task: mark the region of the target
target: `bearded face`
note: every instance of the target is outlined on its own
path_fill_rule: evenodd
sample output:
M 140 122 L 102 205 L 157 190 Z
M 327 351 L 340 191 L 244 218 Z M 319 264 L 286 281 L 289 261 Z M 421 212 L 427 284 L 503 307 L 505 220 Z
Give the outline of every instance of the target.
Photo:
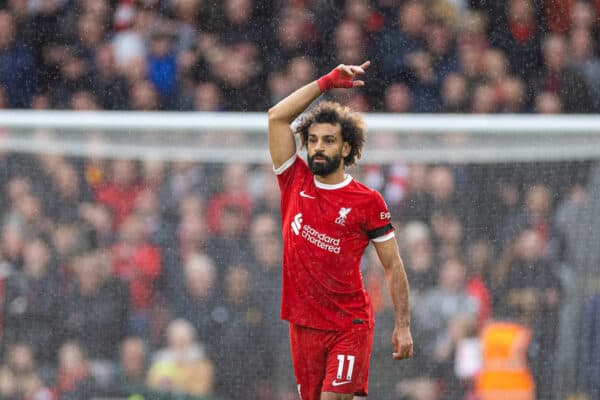
M 330 174 L 336 170 L 339 166 L 341 162 L 342 157 L 341 150 L 340 152 L 331 157 L 329 157 L 319 151 L 308 158 L 308 164 L 310 169 L 314 175 L 321 176 L 326 176 Z

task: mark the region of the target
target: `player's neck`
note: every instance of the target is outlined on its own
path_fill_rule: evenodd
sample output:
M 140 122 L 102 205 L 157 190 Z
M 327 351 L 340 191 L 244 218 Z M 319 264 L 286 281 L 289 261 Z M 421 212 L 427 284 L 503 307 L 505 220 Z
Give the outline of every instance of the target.
M 333 185 L 343 182 L 346 178 L 345 170 L 341 164 L 338 169 L 330 174 L 326 175 L 315 175 L 315 179 L 319 182 L 324 184 Z

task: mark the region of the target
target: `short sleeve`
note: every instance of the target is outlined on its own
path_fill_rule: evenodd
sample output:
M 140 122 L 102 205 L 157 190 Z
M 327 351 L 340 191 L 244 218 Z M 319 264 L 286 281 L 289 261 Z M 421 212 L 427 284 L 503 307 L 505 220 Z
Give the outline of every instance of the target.
M 369 208 L 367 214 L 366 229 L 368 238 L 374 242 L 382 242 L 394 237 L 394 229 L 391 223 L 391 215 L 385 201 L 379 192 L 373 190 Z
M 294 182 L 298 182 L 307 174 L 308 170 L 304 160 L 297 154 L 296 154 L 277 168 L 272 168 L 277 178 L 280 190 L 283 198 L 288 193 L 293 186 Z

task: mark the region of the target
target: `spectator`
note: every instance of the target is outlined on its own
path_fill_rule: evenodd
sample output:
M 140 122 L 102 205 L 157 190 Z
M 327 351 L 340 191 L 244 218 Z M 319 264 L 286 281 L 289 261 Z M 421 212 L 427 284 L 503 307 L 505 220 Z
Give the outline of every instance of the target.
M 112 383 L 116 395 L 121 395 L 130 393 L 145 386 L 145 381 L 147 373 L 149 358 L 148 349 L 146 344 L 142 338 L 133 336 L 125 337 L 120 343 L 119 354 L 119 361 L 117 366 L 114 370 L 114 375 L 112 379 Z
M 209 356 L 220 344 L 220 338 L 214 334 L 217 325 L 215 319 L 218 305 L 219 283 L 219 272 L 211 258 L 203 254 L 193 254 L 186 258 L 181 279 L 170 288 L 173 295 L 168 298 L 170 302 L 170 311 L 173 317 L 188 320 L 198 333 L 199 338 L 209 346 L 208 350 Z
M 155 27 L 155 23 L 149 15 L 147 11 L 143 12 L 139 12 L 131 2 L 122 2 L 115 11 L 114 20 L 115 35 L 112 39 L 112 43 L 114 50 L 115 64 L 122 70 L 130 69 L 133 62 L 140 59 L 144 58 L 146 53 L 145 36 L 146 30 Z
M 247 187 L 248 177 L 248 166 L 244 164 L 227 164 L 223 171 L 223 190 L 211 198 L 207 206 L 207 221 L 209 230 L 214 234 L 208 243 L 208 252 L 215 260 L 218 255 L 223 265 L 232 264 L 235 257 L 239 260 L 246 258 L 249 253 L 247 242 L 244 237 L 248 229 L 252 207 L 252 199 Z
M 563 106 L 562 110 L 566 113 L 586 113 L 592 111 L 592 104 L 586 84 L 580 74 L 568 66 L 567 61 L 567 43 L 565 38 L 557 34 L 551 34 L 546 37 L 543 42 L 543 67 L 535 73 L 533 84 L 535 93 L 540 93 L 546 91 L 554 93 L 558 95 Z
M 130 96 L 129 109 L 136 111 L 156 111 L 160 109 L 161 105 L 158 91 L 157 91 L 155 86 L 150 82 L 145 80 L 141 80 L 132 84 L 131 89 Z
M 559 256 L 560 242 L 561 239 L 551 215 L 553 191 L 545 185 L 541 184 L 537 184 L 529 188 L 525 194 L 525 204 L 521 209 L 515 210 L 510 216 L 509 214 L 503 224 L 503 228 L 499 240 L 500 249 L 519 233 L 526 229 L 532 229 L 539 233 L 543 248 L 543 256 L 549 260 L 555 259 Z
M 305 56 L 314 57 L 318 51 L 318 44 L 315 40 L 315 26 L 311 23 L 309 14 L 307 10 L 301 7 L 288 6 L 281 8 L 280 15 L 276 17 L 277 24 L 274 28 L 274 41 L 273 46 L 267 55 L 266 53 L 264 63 L 271 71 L 283 68 L 293 58 L 299 56 Z
M 18 398 L 18 391 L 16 378 L 14 374 L 10 369 L 3 365 L 0 369 L 0 399 L 7 400 L 14 399 Z
M 170 12 L 174 18 L 177 39 L 176 50 L 177 54 L 179 54 L 190 49 L 193 45 L 198 28 L 204 26 L 205 11 L 202 0 L 174 0 L 170 2 Z
M 536 388 L 538 398 L 546 398 L 551 395 L 551 388 L 541 382 L 552 382 L 552 378 L 557 335 L 558 318 L 561 300 L 561 285 L 553 266 L 544 256 L 544 238 L 540 233 L 532 229 L 526 229 L 516 236 L 513 242 L 506 251 L 499 269 L 499 282 L 501 286 L 503 302 L 500 311 L 501 315 L 521 315 L 523 319 L 533 330 L 533 336 L 529 351 L 533 375 L 537 383 Z
M 491 276 L 493 265 L 493 248 L 491 243 L 485 239 L 479 239 L 469 244 L 466 251 L 467 257 L 467 274 L 466 289 L 467 293 L 477 301 L 478 309 L 476 327 L 478 331 L 482 328 L 491 316 L 492 307 L 491 284 Z
M 483 63 L 479 55 L 479 53 L 486 50 L 482 46 L 472 43 L 467 42 L 460 44 L 458 50 L 459 68 L 465 78 L 467 85 L 467 92 L 470 97 L 474 86 L 480 82 L 482 78 L 483 68 Z
M 529 103 L 527 96 L 525 84 L 521 78 L 515 77 L 509 77 L 503 81 L 501 87 L 500 86 L 501 96 L 500 111 L 504 113 L 521 113 L 527 111 Z
M 269 164 L 262 164 L 255 169 L 253 175 L 250 179 L 249 186 L 249 190 L 253 200 L 252 211 L 253 215 L 264 213 L 268 213 L 278 220 L 280 220 L 280 193 L 278 189 L 278 183 L 276 178 L 272 173 L 272 166 Z
M 200 253 L 206 252 L 206 247 L 208 236 L 207 228 L 204 217 L 204 204 L 201 198 L 196 196 L 191 195 L 182 200 L 179 213 L 179 218 L 173 222 L 174 226 L 169 236 L 174 238 L 175 242 L 174 244 L 167 242 L 163 244 L 162 251 L 164 268 L 157 284 L 159 285 L 161 293 L 166 299 L 176 299 L 180 294 L 181 286 L 184 279 L 184 266 L 188 259 Z
M 252 250 L 252 264 L 249 268 L 253 276 L 258 276 L 253 281 L 253 288 L 252 293 L 256 293 L 261 308 L 268 325 L 272 327 L 272 332 L 279 332 L 282 330 L 277 327 L 283 325 L 277 318 L 279 307 L 278 299 L 281 289 L 280 280 L 281 250 L 282 245 L 280 236 L 277 232 L 278 226 L 277 222 L 271 214 L 265 213 L 254 215 L 249 233 Z M 277 338 L 280 340 L 286 337 L 284 335 Z
M 77 91 L 72 94 L 68 108 L 77 111 L 95 111 L 100 108 L 95 99 L 93 95 L 90 91 L 83 90 Z
M 251 42 L 259 45 L 264 43 L 264 38 L 268 37 L 268 29 L 255 29 L 255 25 L 258 21 L 254 18 L 255 8 L 255 0 L 224 0 L 222 4 L 223 25 L 220 30 L 221 37 L 226 44 L 233 44 L 247 42 Z
M 253 298 L 251 276 L 247 266 L 242 264 L 230 264 L 225 272 L 224 287 L 224 299 L 218 315 L 220 324 L 219 337 L 228 346 L 218 346 L 215 359 L 217 382 L 217 392 L 225 397 L 235 400 L 239 400 L 257 396 L 263 385 L 267 385 L 271 377 L 266 358 L 270 357 L 268 349 L 270 345 L 267 340 L 266 331 L 265 317 Z M 247 349 L 254 349 L 252 360 L 246 356 Z M 229 368 L 235 364 L 239 368 Z
M 283 70 L 274 70 L 268 74 L 267 81 L 267 88 L 269 99 L 268 98 L 269 105 L 273 105 L 291 93 L 290 87 L 293 87 L 289 84 L 288 77 Z
M 91 67 L 96 49 L 101 45 L 102 45 L 105 38 L 105 26 L 102 20 L 98 15 L 91 13 L 84 13 L 77 19 L 77 28 L 74 45 L 82 55 L 85 60 L 88 67 Z M 104 3 L 100 0 L 99 3 Z
M 408 166 L 407 192 L 403 202 L 403 208 L 399 210 L 399 216 L 408 221 L 413 220 L 428 221 L 430 213 L 431 199 L 428 190 L 428 176 L 429 170 L 427 166 L 423 164 L 412 164 Z
M 537 20 L 535 7 L 532 0 L 508 0 L 510 1 L 498 3 L 495 7 L 501 7 L 506 6 L 506 10 L 497 10 L 497 14 L 491 12 L 489 16 L 491 21 L 498 17 L 495 24 L 491 25 L 490 42 L 493 46 L 503 50 L 509 58 L 512 71 L 526 79 L 539 64 L 541 32 L 541 27 Z
M 149 242 L 155 245 L 159 245 L 167 241 L 167 234 L 164 229 L 158 196 L 158 193 L 150 188 L 149 188 L 142 191 L 136 200 L 135 208 L 133 212 L 141 221 L 143 225 L 143 233 L 144 237 L 148 238 Z
M 242 42 L 230 46 L 225 49 L 225 55 L 227 62 L 223 63 L 219 72 L 219 85 L 223 92 L 223 99 L 226 110 L 253 111 L 265 110 L 266 102 L 263 91 L 259 89 L 263 86 L 262 62 L 259 58 L 259 50 L 256 44 L 251 42 Z
M 433 235 L 433 241 L 436 249 L 435 253 L 438 260 L 443 260 L 451 258 L 461 257 L 464 236 L 464 228 L 456 212 L 449 209 L 440 208 L 436 208 L 431 217 L 430 224 Z
M 563 109 L 563 104 L 559 96 L 556 93 L 545 91 L 538 92 L 534 100 L 534 111 L 538 114 L 560 114 Z
M 349 65 L 360 65 L 362 61 L 368 57 L 367 51 L 368 49 L 368 39 L 361 25 L 357 22 L 350 20 L 343 20 L 336 25 L 332 42 L 334 48 L 327 52 L 332 54 L 333 59 L 339 60 L 339 62 Z
M 569 62 L 576 72 L 582 76 L 589 91 L 594 111 L 600 110 L 600 60 L 595 53 L 592 32 L 582 28 L 572 29 L 569 35 Z
M 488 84 L 483 83 L 476 85 L 473 89 L 473 93 L 472 95 L 470 112 L 476 114 L 492 114 L 497 112 L 499 108 L 499 104 L 498 104 L 496 99 L 496 95 L 492 86 Z
M 381 76 L 386 77 L 392 81 L 401 81 L 406 78 L 408 70 L 408 58 L 409 54 L 424 50 L 423 35 L 425 26 L 426 12 L 426 7 L 422 2 L 414 1 L 406 1 L 399 9 L 397 16 L 397 27 L 389 27 L 383 31 L 380 38 L 375 41 L 375 58 L 381 69 Z
M 161 254 L 158 247 L 149 242 L 148 238 L 145 234 L 142 220 L 138 216 L 130 215 L 120 227 L 118 241 L 112 246 L 112 263 L 115 275 L 128 287 L 130 306 L 128 333 L 144 337 L 149 334 L 149 330 L 151 319 L 151 313 L 155 304 L 156 296 L 155 284 L 161 270 Z
M 113 217 L 108 207 L 95 203 L 93 204 L 86 204 L 82 205 L 79 211 L 80 218 L 84 225 L 92 245 L 102 248 L 106 247 L 112 244 L 115 237 L 115 233 L 113 230 Z M 61 249 L 66 247 L 72 249 L 76 248 L 72 245 L 77 241 L 73 241 L 70 243 L 65 243 L 66 246 L 61 247 Z M 68 251 L 63 251 L 62 254 L 68 254 Z
M 429 171 L 428 178 L 428 189 L 431 196 L 431 202 L 430 209 L 447 210 L 456 211 L 461 209 L 457 195 L 456 181 L 453 172 L 450 167 L 444 166 L 436 166 Z
M 500 92 L 502 84 L 509 78 L 510 74 L 508 61 L 503 51 L 495 49 L 489 49 L 485 51 L 483 58 L 483 66 L 482 70 L 483 76 L 483 80 L 492 86 L 495 92 L 495 97 L 502 97 Z
M 71 284 L 60 300 L 61 320 L 63 322 L 60 327 L 62 342 L 69 340 L 77 341 L 82 347 L 91 362 L 100 367 L 105 366 L 107 362 L 117 355 L 113 344 L 125 336 L 128 311 L 128 301 L 127 288 L 112 276 L 110 267 L 101 261 L 102 253 L 94 252 L 89 252 L 72 258 L 71 267 L 73 274 Z
M 360 25 L 368 34 L 372 34 L 378 32 L 383 28 L 385 23 L 383 15 L 367 0 L 346 0 L 344 6 L 344 17 L 349 20 L 352 20 L 360 24 Z
M 189 199 L 193 197 L 202 204 L 204 197 L 209 189 L 209 174 L 208 167 L 198 163 L 193 163 L 186 161 L 174 161 L 168 173 L 160 190 L 160 202 L 164 209 L 166 216 L 171 219 L 176 217 L 183 199 L 187 198 Z
M 135 201 L 142 189 L 138 183 L 137 168 L 135 162 L 131 160 L 113 160 L 111 163 L 111 173 L 110 180 L 98 187 L 95 191 L 95 201 L 108 207 L 114 215 L 114 226 L 119 227 L 132 211 L 135 205 Z
M 5 94 L 7 98 L 7 102 L 11 108 L 28 108 L 31 104 L 32 99 L 37 85 L 37 65 L 34 56 L 31 51 L 22 44 L 17 42 L 14 17 L 8 12 L 4 11 L 0 11 L 0 83 L 5 89 Z
M 163 28 L 156 31 L 151 34 L 147 61 L 148 75 L 148 80 L 154 86 L 158 93 L 160 98 L 160 103 L 163 109 L 168 109 L 173 107 L 178 90 L 177 71 L 177 60 L 174 45 L 174 34 Z
M 299 87 L 311 81 L 316 76 L 316 67 L 312 61 L 308 57 L 302 56 L 294 57 L 288 63 L 286 72 L 287 78 L 287 86 L 288 93 L 290 87 Z
M 37 238 L 24 245 L 23 254 L 23 266 L 21 271 L 17 271 L 7 280 L 4 292 L 3 303 L 3 311 L 4 333 L 3 342 L 5 346 L 18 342 L 31 346 L 31 349 L 38 360 L 44 363 L 50 364 L 56 355 L 53 350 L 57 343 L 56 333 L 61 320 L 59 316 L 60 308 L 59 297 L 55 294 L 59 293 L 59 281 L 52 263 L 50 251 L 47 244 L 41 239 Z
M 58 368 L 55 383 L 55 390 L 61 400 L 76 400 L 86 398 L 92 398 L 97 389 L 95 380 L 90 374 L 88 361 L 84 351 L 76 342 L 69 341 L 62 344 L 58 350 Z
M 214 366 L 211 360 L 206 356 L 204 346 L 198 341 L 194 328 L 187 320 L 177 319 L 170 323 L 167 332 L 167 347 L 161 349 L 154 354 L 148 373 L 147 382 L 150 387 L 164 392 L 181 393 L 199 396 L 207 396 L 213 394 L 214 384 Z
M 196 85 L 193 100 L 193 104 L 192 109 L 195 111 L 223 111 L 225 107 L 223 95 L 221 90 L 214 82 L 201 82 Z
M 60 67 L 60 77 L 50 85 L 51 101 L 52 108 L 63 109 L 68 108 L 72 98 L 75 93 L 81 91 L 91 91 L 95 86 L 94 78 L 91 74 L 90 67 L 80 49 L 71 46 L 67 51 Z
M 411 296 L 420 296 L 426 291 L 433 288 L 435 284 L 437 274 L 429 227 L 423 223 L 414 221 L 405 225 L 402 237 L 403 240 L 401 248 L 406 260 L 406 270 L 408 278 L 411 283 Z
M 37 398 L 34 396 L 39 396 L 51 400 L 56 400 L 55 394 L 42 383 L 39 372 L 47 368 L 39 368 L 36 361 L 33 351 L 30 346 L 20 343 L 15 343 L 7 348 L 5 362 L 10 374 L 5 377 L 13 380 L 13 387 L 10 389 L 10 382 L 6 389 L 13 392 L 13 398 Z
M 458 73 L 451 73 L 447 75 L 442 84 L 441 91 L 442 111 L 446 113 L 462 113 L 466 112 L 467 106 L 467 82 L 464 76 Z
M 93 71 L 96 79 L 95 80 L 94 92 L 99 104 L 103 109 L 110 110 L 126 109 L 129 102 L 129 92 L 126 79 L 118 70 L 115 63 L 114 48 L 110 43 L 103 43 L 96 47 L 95 52 Z
M 388 112 L 399 113 L 407 113 L 411 112 L 412 107 L 411 102 L 412 102 L 410 89 L 406 85 L 402 83 L 394 83 L 389 86 L 385 89 L 384 98 L 384 111 Z
M 66 161 L 59 164 L 51 177 L 54 189 L 52 195 L 45 197 L 47 214 L 53 221 L 68 222 L 74 222 L 78 217 L 78 209 L 92 201 L 92 192 L 78 172 L 75 166 Z
M 458 70 L 458 57 L 455 45 L 455 31 L 450 22 L 441 17 L 435 16 L 428 24 L 425 37 L 428 51 L 432 58 L 432 64 L 436 73 L 436 79 L 438 84 L 443 81 L 448 74 Z
M 450 258 L 441 263 L 438 279 L 438 286 L 425 292 L 419 302 L 415 303 L 415 324 L 418 330 L 423 330 L 423 351 L 427 352 L 429 361 L 435 360 L 435 354 L 439 351 L 439 347 L 451 335 L 453 326 L 458 320 L 470 323 L 474 326 L 478 309 L 476 301 L 468 295 L 465 289 L 466 267 L 460 259 Z
M 598 1 L 587 2 L 587 1 L 576 0 L 570 2 L 571 6 L 569 16 L 570 30 L 576 30 L 580 29 L 587 30 L 594 30 L 597 22 L 598 10 Z

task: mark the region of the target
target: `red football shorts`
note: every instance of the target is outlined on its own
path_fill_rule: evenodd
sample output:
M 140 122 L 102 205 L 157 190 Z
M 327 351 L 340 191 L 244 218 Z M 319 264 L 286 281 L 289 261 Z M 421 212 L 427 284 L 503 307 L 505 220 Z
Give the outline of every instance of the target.
M 365 323 L 360 323 L 345 331 L 326 331 L 303 327 L 290 323 L 290 338 L 292 358 L 299 393 L 302 400 L 319 400 L 321 392 L 350 393 L 360 396 L 366 396 L 368 391 L 368 376 L 374 329 Z

